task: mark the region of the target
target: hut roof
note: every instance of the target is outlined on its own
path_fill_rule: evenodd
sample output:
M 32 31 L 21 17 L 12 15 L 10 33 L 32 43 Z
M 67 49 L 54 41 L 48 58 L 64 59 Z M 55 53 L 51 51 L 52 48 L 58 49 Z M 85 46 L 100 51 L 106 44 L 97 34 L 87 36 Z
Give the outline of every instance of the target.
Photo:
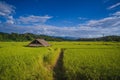
M 32 41 L 29 45 L 30 46 L 34 46 L 32 47 L 37 46 L 42 46 L 46 47 L 51 45 L 49 44 L 48 43 L 48 42 L 43 39 L 36 39 Z

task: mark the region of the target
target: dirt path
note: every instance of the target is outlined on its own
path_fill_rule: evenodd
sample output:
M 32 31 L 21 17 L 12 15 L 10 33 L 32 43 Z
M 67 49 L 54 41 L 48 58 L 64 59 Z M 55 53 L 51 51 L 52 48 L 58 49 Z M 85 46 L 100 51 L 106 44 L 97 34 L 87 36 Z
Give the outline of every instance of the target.
M 63 56 L 64 52 L 64 49 L 61 49 L 60 55 L 55 66 L 53 70 L 54 72 L 54 80 L 66 80 L 65 76 L 65 72 L 63 64 L 63 60 L 64 54 Z

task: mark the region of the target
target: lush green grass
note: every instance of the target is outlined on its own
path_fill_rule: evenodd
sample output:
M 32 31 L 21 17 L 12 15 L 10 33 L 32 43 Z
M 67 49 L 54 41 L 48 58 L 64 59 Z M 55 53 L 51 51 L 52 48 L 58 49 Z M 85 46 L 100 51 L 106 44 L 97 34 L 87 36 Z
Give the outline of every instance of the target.
M 56 60 L 55 60 L 59 54 L 60 49 L 55 49 L 47 47 L 48 48 L 44 47 L 40 47 L 36 48 L 32 47 L 27 47 L 25 46 L 29 43 L 25 42 L 1 42 L 0 49 L 0 80 L 52 80 L 53 78 L 53 73 L 51 67 L 54 66 Z M 50 55 L 52 56 L 49 56 Z
M 49 43 L 53 45 L 50 47 L 26 47 L 26 45 L 30 42 L 0 42 L 0 80 L 52 80 L 54 79 L 53 74 L 54 74 L 53 69 L 58 59 L 61 49 L 65 49 L 64 53 L 63 62 L 63 67 L 65 67 L 65 76 L 66 76 L 68 80 L 80 80 L 78 79 L 87 80 L 108 80 L 112 79 L 114 80 L 120 78 L 120 67 L 119 69 L 120 63 L 120 52 L 120 43 L 116 42 L 51 42 Z
M 113 48 L 120 48 L 120 42 L 50 42 L 54 45 L 52 47 L 62 48 L 71 49 L 96 49 L 94 48 L 101 49 L 99 48 L 103 49 L 110 48 L 108 49 Z
M 99 45 L 100 46 L 93 45 L 89 45 L 89 49 L 87 45 L 83 49 L 83 45 L 79 46 L 80 49 L 66 49 L 64 52 L 64 66 L 66 71 L 65 76 L 66 76 L 68 80 L 119 80 L 120 78 L 120 50 L 119 46 L 114 44 L 110 46 L 106 45 L 108 46 L 101 45 L 103 46 Z

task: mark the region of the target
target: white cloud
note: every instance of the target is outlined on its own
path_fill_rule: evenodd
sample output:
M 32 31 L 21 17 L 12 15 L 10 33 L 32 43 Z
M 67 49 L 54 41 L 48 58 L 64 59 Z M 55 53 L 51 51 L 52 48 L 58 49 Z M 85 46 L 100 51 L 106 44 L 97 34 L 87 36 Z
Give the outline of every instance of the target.
M 0 0 L 0 16 L 6 19 L 6 22 L 14 23 L 13 20 L 13 16 L 12 16 L 15 11 L 15 9 L 14 11 L 15 7 L 4 2 L 1 2 Z
M 111 15 L 116 16 L 120 16 L 120 11 L 117 12 Z
M 84 24 L 76 26 L 70 27 L 60 27 L 48 25 L 43 24 L 45 25 L 40 24 L 36 25 L 32 26 L 34 25 L 28 26 L 22 26 L 18 25 L 14 26 L 11 28 L 9 27 L 10 25 L 5 28 L 7 29 L 3 29 L 4 32 L 4 30 L 6 31 L 7 30 L 11 32 L 17 32 L 21 33 L 22 31 L 22 33 L 29 32 L 37 34 L 42 34 L 54 36 L 63 36 L 61 37 L 65 36 L 78 37 L 98 37 L 102 36 L 103 32 L 106 35 L 120 35 L 120 17 L 113 15 L 113 16 L 108 17 L 98 20 L 91 20 Z M 117 11 L 116 13 L 118 13 Z
M 15 7 L 4 2 L 0 2 L 0 15 L 4 16 L 5 14 L 6 16 L 11 14 L 16 11 L 14 9 Z
M 109 8 L 109 10 L 114 8 L 120 6 L 120 2 L 117 3 L 107 8 L 108 10 Z
M 12 20 L 7 20 L 6 23 L 10 24 L 14 24 L 14 21 Z
M 120 21 L 119 23 L 120 19 L 120 16 L 113 15 L 113 16 L 108 17 L 98 20 L 91 20 L 86 23 L 85 24 L 71 27 L 61 27 L 46 25 L 37 25 L 33 27 L 32 25 L 31 28 L 33 28 L 29 30 L 33 30 L 34 33 L 44 34 L 54 36 L 65 36 L 80 37 L 98 37 L 102 36 L 103 32 L 105 35 L 120 35 Z M 117 12 L 113 14 L 119 13 Z
M 29 24 L 40 23 L 44 23 L 48 20 L 52 18 L 52 17 L 47 15 L 43 16 L 40 16 L 30 15 L 26 17 L 22 16 L 20 16 L 18 20 L 17 18 L 17 23 L 22 24 Z

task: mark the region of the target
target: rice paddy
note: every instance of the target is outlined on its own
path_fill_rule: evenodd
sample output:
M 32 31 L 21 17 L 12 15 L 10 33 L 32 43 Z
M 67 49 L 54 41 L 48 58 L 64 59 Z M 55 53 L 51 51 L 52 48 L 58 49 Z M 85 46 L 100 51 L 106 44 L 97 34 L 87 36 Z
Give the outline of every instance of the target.
M 69 80 L 119 80 L 120 78 L 120 43 L 118 42 L 48 42 L 53 46 L 47 47 L 26 47 L 26 44 L 27 46 L 29 42 L 0 42 L 0 80 L 62 80 L 60 79 Z M 61 50 L 63 50 L 63 56 L 61 57 L 60 56 Z M 59 58 L 61 58 L 63 59 L 59 60 Z M 58 77 L 54 76 L 57 75 Z M 57 69 L 56 67 L 57 65 Z

